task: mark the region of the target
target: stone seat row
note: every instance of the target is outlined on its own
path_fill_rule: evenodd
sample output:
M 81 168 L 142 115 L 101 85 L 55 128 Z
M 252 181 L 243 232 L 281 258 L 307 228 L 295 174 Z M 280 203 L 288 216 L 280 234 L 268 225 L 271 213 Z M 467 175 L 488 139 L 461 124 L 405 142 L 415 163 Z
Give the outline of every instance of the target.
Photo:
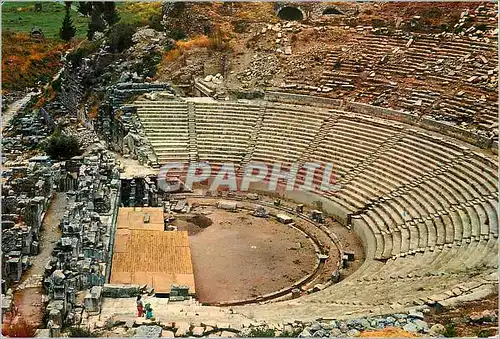
M 440 276 L 450 276 L 462 273 L 468 273 L 472 269 L 483 268 L 489 268 L 493 271 L 498 265 L 497 259 L 498 247 L 497 239 L 491 238 L 477 241 L 472 241 L 461 244 L 449 244 L 426 249 L 425 251 L 418 251 L 412 254 L 397 257 L 390 259 L 385 263 L 368 259 L 362 267 L 347 279 L 348 283 L 358 283 L 364 281 L 368 281 L 387 280 L 392 281 L 409 278 Z M 445 285 L 450 289 L 450 285 Z
M 414 175 L 403 181 L 401 169 L 405 163 L 398 164 L 394 162 L 395 158 L 391 157 L 385 162 L 381 162 L 378 167 L 373 167 L 369 173 L 363 172 L 350 182 L 346 183 L 339 192 L 335 194 L 337 198 L 345 200 L 345 206 L 353 210 L 363 207 L 368 200 L 387 195 L 397 196 L 398 191 L 408 191 L 409 193 L 422 194 L 424 199 L 420 203 L 438 209 L 477 198 L 484 195 L 488 195 L 495 191 L 494 186 L 478 175 L 477 168 L 468 168 L 464 161 L 458 163 L 453 167 L 453 171 L 446 167 L 437 169 L 433 172 L 418 175 L 408 171 L 407 175 Z M 422 177 L 426 180 L 418 180 Z
M 227 110 L 222 112 L 209 110 L 205 111 L 199 110 L 201 109 L 197 109 L 195 114 L 196 120 L 214 120 L 218 119 L 225 120 L 234 120 L 232 119 L 241 120 L 247 120 L 249 121 L 256 120 L 258 115 L 257 112 L 245 111 L 241 110 Z
M 390 195 L 394 202 L 387 203 L 389 212 L 388 219 L 396 222 L 402 207 L 411 218 L 426 218 L 443 210 L 454 204 L 470 201 L 490 192 L 497 184 L 492 170 L 486 177 L 483 170 L 477 168 L 485 163 L 475 158 L 471 163 L 457 168 L 450 165 L 455 158 L 461 155 L 462 149 L 446 148 L 442 140 L 423 135 L 414 136 L 410 134 L 404 137 L 402 143 L 397 141 L 392 152 L 380 155 L 372 164 L 355 176 L 354 180 L 343 187 L 332 199 L 345 202 L 343 206 L 348 210 L 355 210 L 364 206 L 367 200 L 386 195 Z M 276 138 L 276 131 L 263 126 L 263 131 L 273 135 L 258 135 L 254 158 L 264 160 L 296 161 L 304 152 L 304 142 L 297 142 L 297 138 L 291 138 L 289 128 Z M 365 140 L 369 146 L 368 137 L 361 137 L 356 144 L 354 139 L 349 140 L 349 134 L 342 131 L 348 129 L 349 122 L 344 127 L 340 121 L 336 140 L 347 139 L 343 147 L 338 149 L 340 155 L 345 157 L 348 147 L 352 146 L 352 155 L 361 153 L 356 147 L 362 148 Z M 209 139 L 207 153 L 212 153 L 211 147 L 217 148 L 217 138 Z M 285 150 L 266 145 L 276 143 L 289 143 Z M 396 133 L 391 129 L 388 133 L 381 133 L 379 137 L 383 138 Z M 427 175 L 426 183 L 414 181 Z M 365 157 L 374 152 L 373 147 L 369 147 Z M 328 153 L 324 160 L 337 157 Z M 397 192 L 407 190 L 411 191 L 405 195 Z M 361 162 L 362 156 L 351 163 Z M 203 137 L 200 131 L 200 139 L 203 143 Z M 392 165 L 397 158 L 397 166 Z M 474 178 L 471 184 L 469 178 Z M 277 128 L 282 127 L 278 122 Z M 452 168 L 455 172 L 450 175 Z M 390 207 L 393 203 L 398 206 Z M 205 156 L 205 149 L 201 151 Z M 414 186 L 405 187 L 409 184 Z
M 482 241 L 498 237 L 498 223 L 496 219 L 489 219 L 493 216 L 497 216 L 490 200 L 488 203 L 456 208 L 444 214 L 432 217 L 423 221 L 414 222 L 390 229 L 384 228 L 381 217 L 371 210 L 366 213 L 353 217 L 353 223 L 358 228 L 362 227 L 374 246 L 371 253 L 375 259 L 385 259 L 397 256 L 403 256 L 433 249 L 437 246 L 466 243 Z M 488 218 L 486 210 L 489 210 L 490 218 Z

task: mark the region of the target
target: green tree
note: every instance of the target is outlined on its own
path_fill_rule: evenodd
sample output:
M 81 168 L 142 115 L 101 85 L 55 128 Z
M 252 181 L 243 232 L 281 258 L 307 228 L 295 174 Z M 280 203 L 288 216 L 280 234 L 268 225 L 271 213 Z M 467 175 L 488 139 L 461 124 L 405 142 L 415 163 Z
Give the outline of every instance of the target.
M 92 40 L 94 36 L 95 32 L 103 32 L 106 27 L 106 25 L 102 17 L 101 13 L 100 6 L 92 6 L 91 13 L 91 17 L 88 26 L 87 39 Z
M 68 159 L 74 156 L 81 154 L 80 146 L 76 138 L 73 136 L 64 135 L 57 129 L 51 136 L 48 140 L 46 144 L 45 149 L 46 153 L 53 159 L 58 160 L 64 159 Z
M 136 30 L 136 29 L 133 25 L 120 23 L 115 25 L 109 30 L 108 35 L 109 45 L 114 53 L 120 53 L 131 46 L 133 45 L 132 37 Z
M 83 15 L 88 16 L 91 12 L 91 7 L 92 7 L 91 3 L 83 1 L 79 1 L 81 2 L 78 2 L 78 11 Z
M 60 38 L 65 41 L 69 41 L 75 36 L 76 30 L 76 29 L 71 18 L 70 11 L 70 7 L 66 5 L 66 12 L 59 34 Z
M 117 11 L 115 2 L 106 2 L 104 3 L 103 16 L 105 21 L 107 22 L 108 26 L 111 26 L 118 22 L 120 18 Z

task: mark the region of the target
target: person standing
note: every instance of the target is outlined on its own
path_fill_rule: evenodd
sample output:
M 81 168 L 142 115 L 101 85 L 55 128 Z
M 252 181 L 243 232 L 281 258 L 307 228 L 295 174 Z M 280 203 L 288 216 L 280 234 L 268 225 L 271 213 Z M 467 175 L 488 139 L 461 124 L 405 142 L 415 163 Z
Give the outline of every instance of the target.
M 146 303 L 145 307 L 146 313 L 146 319 L 152 319 L 153 317 L 153 310 L 150 303 Z
M 136 316 L 141 317 L 143 316 L 144 305 L 143 302 L 141 295 L 138 295 L 136 301 L 138 315 Z

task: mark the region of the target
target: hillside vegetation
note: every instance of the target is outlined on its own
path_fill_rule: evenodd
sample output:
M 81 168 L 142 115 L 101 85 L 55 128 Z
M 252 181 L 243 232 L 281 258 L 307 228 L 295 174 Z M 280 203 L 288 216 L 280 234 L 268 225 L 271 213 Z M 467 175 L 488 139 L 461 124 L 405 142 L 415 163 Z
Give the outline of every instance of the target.
M 4 92 L 17 91 L 48 82 L 55 75 L 62 65 L 61 58 L 65 51 L 77 45 L 86 39 L 89 17 L 77 12 L 77 2 L 72 2 L 70 13 L 76 32 L 75 37 L 70 43 L 66 43 L 58 37 L 65 13 L 65 5 L 64 1 L 54 2 L 37 2 L 42 5 L 40 11 L 35 10 L 36 2 L 21 2 L 7 1 L 2 4 L 2 87 Z M 121 19 L 119 23 L 147 24 L 148 19 L 155 13 L 161 13 L 161 3 L 135 5 L 117 2 L 117 9 Z M 41 29 L 44 35 L 44 39 L 39 41 L 31 38 L 30 34 L 33 28 Z

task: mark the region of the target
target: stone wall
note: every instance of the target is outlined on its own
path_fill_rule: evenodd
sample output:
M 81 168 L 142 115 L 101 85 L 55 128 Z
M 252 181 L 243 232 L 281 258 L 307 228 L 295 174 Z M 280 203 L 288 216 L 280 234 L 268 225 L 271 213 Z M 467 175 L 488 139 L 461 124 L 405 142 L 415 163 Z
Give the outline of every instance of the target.
M 325 107 L 333 109 L 338 109 L 341 107 L 342 101 L 338 99 L 332 99 L 314 96 L 294 94 L 281 92 L 265 92 L 265 100 L 275 102 L 287 103 L 288 104 L 306 105 L 318 107 Z
M 45 268 L 43 284 L 50 301 L 47 306 L 48 326 L 51 330 L 56 331 L 64 326 L 79 323 L 84 311 L 90 313 L 99 311 L 102 290 L 102 286 L 106 283 L 106 273 L 109 269 L 112 248 L 110 245 L 113 234 L 112 230 L 119 201 L 119 190 L 120 186 L 119 173 L 113 156 L 105 150 L 97 148 L 84 157 L 80 157 L 70 164 L 71 169 L 65 166 L 68 175 L 76 174 L 76 190 L 67 192 L 68 201 L 65 213 L 59 224 L 62 235 L 55 246 L 50 259 Z M 77 296 L 79 291 L 91 290 L 85 296 L 83 305 Z
M 3 175 L 6 179 L 2 186 L 2 251 L 4 255 L 2 262 L 2 273 L 6 278 L 7 288 L 13 282 L 19 281 L 23 272 L 28 268 L 28 257 L 39 253 L 39 244 L 40 230 L 45 213 L 50 203 L 53 192 L 52 170 L 49 163 L 34 163 L 30 166 L 13 168 L 4 170 Z
M 126 100 L 132 97 L 147 93 L 156 92 L 165 92 L 170 93 L 173 97 L 176 93 L 170 83 L 155 83 L 118 83 L 112 86 L 108 90 L 111 105 L 116 108 L 124 104 Z

